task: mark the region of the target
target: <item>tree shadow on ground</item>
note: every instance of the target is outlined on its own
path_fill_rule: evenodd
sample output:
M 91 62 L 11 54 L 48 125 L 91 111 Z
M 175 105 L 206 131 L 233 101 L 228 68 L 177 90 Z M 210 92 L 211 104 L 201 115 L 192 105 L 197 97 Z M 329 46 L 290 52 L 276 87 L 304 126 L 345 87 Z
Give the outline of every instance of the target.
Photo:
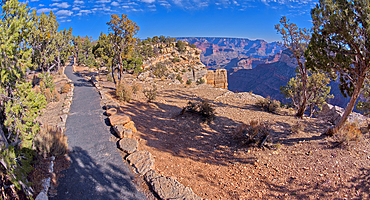
M 108 168 L 103 168 L 101 165 L 96 163 L 91 157 L 87 151 L 83 150 L 79 147 L 75 147 L 69 155 L 71 164 L 70 168 L 64 171 L 64 177 L 60 178 L 60 183 L 57 189 L 58 195 L 49 199 L 100 199 L 104 200 L 111 199 L 120 199 L 131 200 L 142 199 L 142 197 L 137 197 L 132 193 L 138 193 L 135 187 L 128 177 L 128 172 L 124 170 L 116 164 L 110 163 L 107 164 Z
M 369 199 L 370 181 L 370 169 L 362 168 L 359 176 L 352 178 L 348 184 L 337 182 L 333 180 L 329 179 L 318 182 L 299 182 L 295 179 L 291 179 L 287 181 L 288 185 L 289 185 L 295 188 L 293 189 L 285 186 L 274 182 L 274 180 L 261 180 L 261 182 L 268 186 L 270 190 L 275 192 L 275 195 L 271 194 L 265 198 L 270 199 L 281 198 L 282 194 L 288 197 L 288 199 L 313 199 L 311 198 L 320 199 L 343 199 L 343 197 L 338 197 L 338 194 L 343 193 L 347 193 L 349 199 Z M 352 193 L 348 193 L 349 190 Z
M 192 113 L 179 114 L 183 108 L 162 103 L 156 102 L 155 104 L 151 103 L 150 104 L 138 101 L 131 101 L 131 103 L 124 104 L 121 108 L 121 111 L 131 116 L 136 125 L 138 131 L 142 133 L 141 137 L 147 141 L 146 145 L 157 149 L 157 150 L 170 153 L 174 156 L 188 158 L 210 164 L 225 165 L 229 163 L 247 163 L 252 164 L 256 159 L 252 157 L 246 158 L 239 158 L 234 156 L 234 152 L 238 150 L 238 146 L 233 139 L 232 133 L 233 127 L 236 127 L 239 123 L 225 117 L 217 116 L 213 122 L 205 123 L 199 115 Z M 189 99 L 197 99 L 189 97 Z

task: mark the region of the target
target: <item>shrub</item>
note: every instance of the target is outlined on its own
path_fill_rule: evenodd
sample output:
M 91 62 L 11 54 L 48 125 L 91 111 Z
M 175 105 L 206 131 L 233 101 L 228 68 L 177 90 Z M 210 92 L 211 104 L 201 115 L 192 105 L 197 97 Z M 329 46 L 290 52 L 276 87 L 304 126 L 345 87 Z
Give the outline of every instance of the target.
M 199 112 L 205 120 L 207 122 L 212 122 L 215 117 L 214 110 L 215 112 L 215 110 L 209 102 L 209 101 L 210 100 L 207 99 L 203 100 L 200 104 L 199 108 Z
M 157 89 L 155 85 L 154 86 L 153 84 L 152 89 L 144 89 L 143 92 L 145 96 L 148 100 L 148 102 L 150 102 L 156 99 L 157 95 Z
M 202 78 L 201 78 L 197 81 L 197 85 L 204 84 L 205 82 L 206 81 Z
M 173 63 L 180 62 L 180 58 L 176 57 L 172 59 L 172 61 Z
M 42 81 L 45 85 L 46 88 L 50 88 L 50 91 L 53 91 L 55 87 L 54 83 L 53 82 L 53 76 L 49 74 L 51 73 L 47 72 L 44 74 L 40 73 L 39 76 L 40 77 Z
M 152 66 L 152 70 L 154 75 L 159 78 L 162 78 L 166 76 L 167 68 L 164 64 L 158 63 L 153 67 Z
M 183 81 L 182 77 L 178 74 L 176 77 L 176 79 L 180 81 L 180 83 L 183 83 Z
M 130 101 L 132 97 L 132 93 L 131 88 L 126 86 L 126 84 L 122 83 L 121 83 L 117 86 L 116 91 L 116 95 L 120 101 L 124 101 L 128 102 Z
M 52 93 L 52 101 L 54 102 L 58 102 L 60 99 L 60 94 L 59 93 L 55 88 Z
M 235 138 L 243 145 L 247 145 L 252 144 L 258 145 L 259 147 L 263 147 L 266 140 L 269 135 L 270 131 L 270 129 L 267 123 L 261 123 L 261 122 L 257 120 L 254 120 L 250 121 L 249 125 L 243 124 L 239 125 L 236 129 L 234 133 Z
M 186 71 L 186 69 L 182 69 L 182 72 L 185 73 Z
M 279 110 L 280 106 L 280 102 L 276 100 L 271 100 L 268 96 L 267 98 L 261 99 L 257 101 L 256 106 L 257 106 L 264 110 L 265 111 L 273 113 L 278 113 L 280 109 Z
M 60 92 L 61 94 L 66 93 L 68 93 L 70 91 L 71 85 L 69 83 L 65 83 L 62 87 Z
M 34 147 L 38 154 L 43 156 L 44 158 L 53 156 L 57 156 L 66 155 L 68 146 L 67 142 L 67 138 L 65 134 L 59 129 L 54 127 L 46 126 L 46 128 L 41 131 L 40 132 L 35 138 L 34 141 Z
M 138 92 L 142 89 L 141 85 L 140 85 L 137 83 L 133 83 L 132 87 L 132 91 L 134 94 L 138 94 L 136 93 Z
M 186 83 L 187 85 L 191 85 L 192 84 L 192 80 L 190 79 L 188 79 Z
M 46 99 L 46 101 L 49 102 L 47 103 L 52 102 L 53 98 L 52 94 L 50 90 L 50 88 L 46 88 L 45 92 L 44 90 L 44 95 Z
M 336 142 L 337 143 L 336 146 L 346 147 L 350 147 L 350 142 L 353 141 L 357 143 L 360 139 L 362 135 L 362 133 L 360 129 L 356 123 L 346 123 L 343 127 L 343 128 L 339 130 L 337 134 L 334 135 L 334 139 Z
M 184 112 L 189 112 L 198 114 L 202 117 L 205 122 L 210 122 L 214 120 L 215 116 L 214 112 L 215 110 L 212 105 L 213 104 L 210 104 L 208 99 L 204 99 L 206 100 L 203 100 L 199 103 L 194 103 L 190 101 L 189 101 L 187 106 L 183 108 L 183 109 L 180 114 L 180 115 L 186 113 Z
M 297 133 L 295 134 L 299 133 L 304 130 L 304 128 L 303 124 L 298 121 L 299 122 L 297 122 L 293 125 L 291 127 L 291 132 L 293 133 Z
M 114 81 L 112 76 L 108 74 L 107 77 L 107 81 L 109 82 L 113 82 Z

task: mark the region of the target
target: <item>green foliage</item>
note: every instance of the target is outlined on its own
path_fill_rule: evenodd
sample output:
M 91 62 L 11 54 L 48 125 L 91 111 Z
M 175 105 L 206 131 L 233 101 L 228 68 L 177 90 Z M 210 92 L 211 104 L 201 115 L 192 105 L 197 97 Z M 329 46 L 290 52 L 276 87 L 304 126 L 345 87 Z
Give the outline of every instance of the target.
M 193 48 L 197 48 L 195 44 L 191 44 L 190 47 Z
M 131 100 L 132 96 L 132 91 L 130 87 L 128 87 L 125 83 L 121 83 L 117 86 L 116 91 L 116 95 L 120 101 L 124 101 L 129 102 Z
M 186 83 L 187 85 L 191 85 L 192 84 L 192 80 L 190 79 L 188 79 Z
M 308 107 L 310 112 L 309 116 L 312 117 L 316 113 L 322 109 L 322 105 L 326 103 L 329 98 L 333 98 L 333 95 L 329 95 L 331 87 L 327 85 L 330 83 L 330 78 L 327 77 L 326 74 L 317 72 L 313 73 L 309 71 L 309 75 L 307 81 L 307 94 L 306 92 L 307 103 L 305 111 Z M 287 99 L 291 99 L 294 106 L 297 110 L 302 105 L 303 97 L 303 86 L 302 79 L 298 73 L 297 73 L 296 77 L 291 78 L 287 85 L 280 88 L 281 92 Z
M 133 83 L 132 87 L 132 91 L 135 95 L 136 94 L 142 89 L 141 85 L 140 85 L 137 83 Z
M 356 107 L 358 110 L 363 112 L 365 116 L 366 115 L 370 115 L 370 83 L 369 79 L 367 79 L 364 85 L 361 98 L 358 102 L 357 106 Z
M 185 47 L 185 43 L 180 40 L 178 40 L 176 44 L 176 46 L 178 49 L 178 51 L 182 53 L 186 51 Z
M 39 78 L 40 78 L 44 85 L 45 89 L 48 88 L 52 91 L 56 88 L 55 87 L 53 80 L 53 76 L 48 72 L 47 72 L 43 74 L 41 73 L 39 74 Z M 41 81 L 40 83 L 40 88 L 41 88 Z M 41 89 L 43 91 L 46 91 L 42 89 Z
M 180 83 L 183 83 L 183 81 L 182 77 L 178 74 L 176 77 L 176 79 L 180 81 Z
M 304 53 L 306 49 L 311 36 L 310 30 L 303 28 L 305 29 L 298 28 L 296 24 L 292 23 L 285 16 L 280 19 L 280 24 L 275 25 L 275 28 L 282 36 L 284 46 L 290 50 L 292 59 L 297 65 L 297 70 L 301 79 L 302 86 L 301 89 L 301 97 L 302 101 L 299 102 L 296 116 L 301 117 L 303 116 L 307 106 L 308 96 L 307 98 L 308 73 L 306 65 L 304 61 Z
M 154 75 L 159 78 L 163 78 L 167 76 L 167 68 L 164 64 L 160 63 L 155 64 L 157 65 L 151 67 L 151 69 Z
M 360 129 L 356 123 L 345 123 L 345 124 L 342 129 L 340 129 L 338 133 L 334 136 L 334 141 L 336 142 L 335 146 L 338 146 L 347 148 L 351 146 L 353 141 L 354 142 L 357 143 L 361 139 L 362 133 Z
M 12 98 L 5 97 L 5 91 L 1 89 L 1 94 L 7 100 L 2 104 L 3 114 L 5 118 L 3 122 L 4 129 L 0 130 L 2 134 L 3 143 L 1 145 L 2 162 L 1 163 L 14 184 L 18 188 L 22 187 L 24 191 L 27 187 L 27 174 L 32 169 L 30 165 L 33 155 L 34 155 L 31 150 L 34 137 L 35 134 L 40 130 L 39 125 L 35 120 L 37 116 L 41 114 L 41 109 L 45 107 L 46 102 L 44 96 L 31 90 L 31 83 L 18 83 L 14 91 Z
M 205 82 L 204 78 L 200 78 L 197 82 L 197 85 L 204 84 Z
M 280 110 L 280 102 L 276 100 L 272 100 L 268 97 L 266 98 L 259 99 L 256 103 L 256 107 L 257 106 L 264 110 L 265 111 L 273 113 L 278 113 Z
M 153 85 L 151 89 L 144 89 L 143 92 L 145 96 L 148 100 L 148 102 L 150 102 L 156 99 L 157 95 L 157 89 L 155 85 Z
M 108 74 L 107 77 L 107 81 L 112 82 L 113 82 L 113 77 L 112 76 Z
M 343 115 L 339 122 L 326 133 L 329 134 L 335 134 L 344 124 L 347 118 L 353 109 L 359 96 L 365 80 L 370 75 L 370 57 L 367 55 L 370 50 L 369 36 L 370 24 L 370 8 L 369 1 L 363 0 L 320 0 L 319 2 L 311 12 L 314 27 L 312 37 L 305 55 L 308 66 L 314 69 L 321 69 L 330 75 L 333 81 L 339 77 L 341 93 L 345 96 L 351 96 L 351 99 L 347 106 Z
M 179 57 L 174 57 L 172 60 L 173 63 L 180 62 L 181 61 Z
M 134 35 L 136 35 L 139 30 L 139 26 L 133 21 L 128 18 L 126 14 L 119 15 L 114 14 L 111 15 L 111 19 L 107 24 L 109 27 L 110 32 L 108 36 L 109 40 L 112 45 L 114 62 L 118 65 L 118 69 L 120 74 L 119 78 L 121 79 L 123 77 L 123 73 L 125 69 L 123 62 L 124 60 L 129 58 L 132 52 L 135 41 Z M 113 67 L 113 62 L 112 65 Z

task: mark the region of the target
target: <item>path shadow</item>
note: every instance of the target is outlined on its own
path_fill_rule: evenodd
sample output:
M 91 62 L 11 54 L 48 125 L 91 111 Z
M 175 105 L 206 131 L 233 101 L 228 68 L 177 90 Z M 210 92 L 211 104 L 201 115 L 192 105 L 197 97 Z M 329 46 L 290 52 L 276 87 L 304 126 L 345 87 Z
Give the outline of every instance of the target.
M 65 176 L 60 179 L 60 184 L 58 187 L 58 194 L 56 197 L 52 197 L 49 199 L 62 199 L 60 200 L 77 199 L 81 200 L 86 199 L 100 199 L 105 200 L 112 199 L 118 199 L 133 200 L 142 199 L 131 195 L 137 191 L 131 180 L 134 177 L 128 178 L 130 175 L 120 167 L 112 163 L 107 163 L 107 168 L 103 168 L 100 164 L 97 164 L 88 152 L 79 147 L 75 147 L 69 155 L 71 164 L 70 168 L 64 171 Z

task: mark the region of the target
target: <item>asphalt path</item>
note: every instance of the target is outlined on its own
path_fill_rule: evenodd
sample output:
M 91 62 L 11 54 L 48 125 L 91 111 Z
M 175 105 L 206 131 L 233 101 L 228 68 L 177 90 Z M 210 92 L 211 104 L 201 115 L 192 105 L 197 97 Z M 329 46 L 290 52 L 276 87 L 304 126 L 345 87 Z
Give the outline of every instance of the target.
M 67 77 L 72 80 L 75 86 L 73 99 L 70 112 L 66 124 L 66 129 L 65 133 L 68 138 L 68 148 L 72 150 L 69 155 L 71 162 L 71 167 L 63 172 L 64 176 L 59 179 L 59 184 L 57 188 L 57 196 L 49 198 L 51 199 L 72 200 L 92 200 L 99 199 L 110 200 L 108 199 L 141 200 L 146 199 L 145 195 L 138 191 L 136 187 L 133 183 L 134 176 L 122 158 L 117 149 L 115 143 L 109 140 L 112 135 L 108 124 L 107 117 L 103 115 L 103 110 L 100 104 L 100 97 L 95 87 L 88 81 L 73 73 L 72 66 L 68 65 L 65 70 Z

